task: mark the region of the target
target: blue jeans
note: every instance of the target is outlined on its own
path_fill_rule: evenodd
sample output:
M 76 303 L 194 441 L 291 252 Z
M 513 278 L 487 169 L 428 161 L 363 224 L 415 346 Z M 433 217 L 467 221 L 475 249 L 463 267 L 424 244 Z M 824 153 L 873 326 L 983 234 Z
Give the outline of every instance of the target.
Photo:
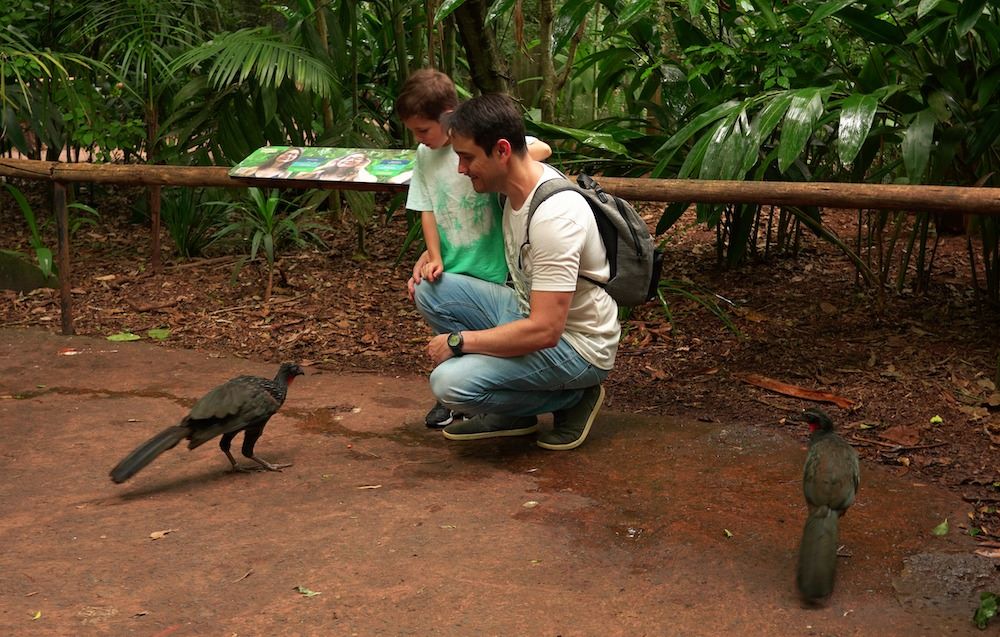
M 465 414 L 494 414 L 513 417 L 536 415 L 574 407 L 582 398 L 584 389 L 600 384 L 607 377 L 608 371 L 597 368 L 580 356 L 571 345 L 561 338 L 557 346 L 520 356 L 507 358 L 478 354 L 471 354 L 450 358 L 436 367 L 430 377 L 431 390 L 440 402 L 454 411 Z M 466 330 L 483 330 L 526 317 L 519 309 L 514 289 L 456 273 L 444 273 L 436 282 L 423 281 L 416 286 L 415 298 L 418 309 L 436 333 Z

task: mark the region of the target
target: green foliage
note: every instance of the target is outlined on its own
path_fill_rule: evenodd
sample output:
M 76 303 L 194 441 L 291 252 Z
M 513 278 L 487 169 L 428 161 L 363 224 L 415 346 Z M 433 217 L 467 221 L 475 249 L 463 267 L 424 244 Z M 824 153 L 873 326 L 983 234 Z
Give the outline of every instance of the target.
M 16 201 L 29 228 L 31 236 L 30 241 L 35 253 L 39 268 L 46 279 L 54 273 L 53 253 L 51 249 L 45 245 L 41 237 L 39 226 L 33 210 L 22 192 L 10 184 L 4 184 L 11 195 Z
M 185 258 L 203 256 L 205 250 L 215 239 L 215 234 L 226 220 L 229 206 L 227 202 L 216 200 L 222 193 L 207 190 L 191 188 L 173 188 L 162 191 L 161 219 L 173 240 L 178 253 Z
M 1000 597 L 995 593 L 983 591 L 980 595 L 980 603 L 974 614 L 973 621 L 979 630 L 985 630 L 990 620 L 998 614 L 998 603 L 1000 603 Z
M 264 295 L 265 301 L 269 300 L 273 281 L 273 271 L 276 255 L 288 246 L 303 247 L 310 244 L 326 247 L 318 233 L 328 227 L 309 219 L 310 209 L 297 207 L 292 203 L 280 199 L 276 191 L 269 193 L 256 188 L 249 188 L 246 199 L 229 204 L 229 213 L 235 218 L 216 233 L 214 240 L 223 239 L 234 235 L 246 247 L 248 260 L 255 260 L 262 251 L 267 264 L 268 279 Z M 234 277 L 245 262 L 241 260 L 234 271 Z

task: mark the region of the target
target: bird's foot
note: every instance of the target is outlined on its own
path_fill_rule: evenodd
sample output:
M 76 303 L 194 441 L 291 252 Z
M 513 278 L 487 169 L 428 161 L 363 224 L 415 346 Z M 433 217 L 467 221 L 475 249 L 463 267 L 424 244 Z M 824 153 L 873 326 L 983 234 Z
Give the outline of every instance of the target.
M 292 463 L 270 463 L 258 457 L 254 456 L 250 458 L 258 463 L 262 468 L 268 471 L 275 471 L 280 472 L 284 468 L 292 467 Z
M 293 467 L 292 463 L 270 463 L 258 457 L 250 457 L 258 465 L 242 466 L 233 461 L 232 466 L 232 472 L 247 473 L 259 471 L 272 471 L 279 472 L 284 468 Z

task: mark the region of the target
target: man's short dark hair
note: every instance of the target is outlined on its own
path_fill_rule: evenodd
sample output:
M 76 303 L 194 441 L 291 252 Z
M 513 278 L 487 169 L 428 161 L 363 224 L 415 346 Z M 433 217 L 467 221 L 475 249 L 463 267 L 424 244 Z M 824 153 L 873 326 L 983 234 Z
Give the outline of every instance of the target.
M 499 139 L 506 139 L 510 144 L 513 153 L 518 155 L 526 153 L 525 128 L 522 114 L 518 106 L 511 97 L 505 94 L 494 93 L 475 97 L 461 104 L 449 118 L 450 133 L 460 135 L 471 139 L 489 156 Z

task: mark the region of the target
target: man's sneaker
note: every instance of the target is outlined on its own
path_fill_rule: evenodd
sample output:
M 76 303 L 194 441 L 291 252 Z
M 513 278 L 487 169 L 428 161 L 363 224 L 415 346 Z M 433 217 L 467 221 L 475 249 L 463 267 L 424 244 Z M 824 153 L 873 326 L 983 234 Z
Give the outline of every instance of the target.
M 442 428 L 447 426 L 453 422 L 456 415 L 448 408 L 443 405 L 438 401 L 433 408 L 429 411 L 425 417 L 425 423 L 428 428 Z
M 539 436 L 537 442 L 538 446 L 552 450 L 569 450 L 575 448 L 584 442 L 603 403 L 605 392 L 602 385 L 586 388 L 580 402 L 571 408 L 554 412 L 553 417 L 553 429 Z
M 460 422 L 453 423 L 443 429 L 443 434 L 447 439 L 464 441 L 499 437 L 527 435 L 538 431 L 537 416 L 511 417 L 488 414 L 469 417 Z

